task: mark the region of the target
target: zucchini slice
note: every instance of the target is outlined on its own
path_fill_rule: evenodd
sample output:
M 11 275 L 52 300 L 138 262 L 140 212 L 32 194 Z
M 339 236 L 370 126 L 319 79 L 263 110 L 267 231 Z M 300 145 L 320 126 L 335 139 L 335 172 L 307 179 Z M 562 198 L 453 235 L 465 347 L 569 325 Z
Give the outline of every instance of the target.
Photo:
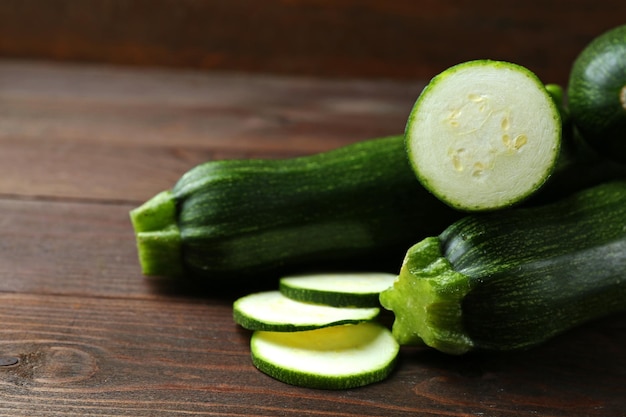
M 452 67 L 432 79 L 420 95 L 410 113 L 405 132 L 406 144 L 411 164 L 421 184 L 447 205 L 463 211 L 487 211 L 515 205 L 535 193 L 549 178 L 558 160 L 561 140 L 561 120 L 558 108 L 543 84 L 530 70 L 512 63 L 487 60 L 468 61 Z
M 391 286 L 398 274 L 382 273 L 368 273 L 364 272 L 354 273 L 323 273 L 303 275 L 294 275 L 281 278 L 279 282 L 279 289 L 281 293 L 290 298 L 298 301 L 322 304 L 337 307 L 379 307 L 379 293 Z
M 393 334 L 400 344 L 424 344 L 450 354 L 460 354 L 473 350 L 499 351 L 530 348 L 576 326 L 610 314 L 626 311 L 626 181 L 616 181 L 591 188 L 549 205 L 468 216 L 452 224 L 438 236 L 425 239 L 408 249 L 398 280 L 380 295 L 381 305 L 394 312 Z
M 377 317 L 380 311 L 378 307 L 370 308 L 340 308 L 316 304 L 299 302 L 286 297 L 278 291 L 265 291 L 251 294 L 240 298 L 233 303 L 233 317 L 236 323 L 249 330 L 259 330 L 279 332 L 287 332 L 309 330 L 343 324 L 352 324 L 372 320 Z
M 251 336 L 251 351 L 253 363 L 259 370 L 280 381 L 297 386 L 321 389 L 345 389 L 359 387 L 380 381 L 387 377 L 394 369 L 399 351 L 399 346 L 389 330 L 380 324 L 368 322 L 355 325 L 342 325 L 307 331 L 288 333 L 257 331 Z

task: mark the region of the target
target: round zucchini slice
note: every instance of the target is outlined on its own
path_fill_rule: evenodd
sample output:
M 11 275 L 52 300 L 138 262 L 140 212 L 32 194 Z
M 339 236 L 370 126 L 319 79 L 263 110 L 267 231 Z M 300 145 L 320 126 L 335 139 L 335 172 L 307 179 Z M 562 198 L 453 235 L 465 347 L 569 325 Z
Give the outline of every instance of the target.
M 278 291 L 264 291 L 241 297 L 233 303 L 233 316 L 236 323 L 249 330 L 260 330 L 280 332 L 287 332 L 308 330 L 343 324 L 349 324 L 358 323 L 375 319 L 380 312 L 380 308 L 341 308 L 317 304 L 299 302 L 286 297 Z
M 328 305 L 336 307 L 379 307 L 379 293 L 391 286 L 397 277 L 397 274 L 368 272 L 357 272 L 351 273 L 342 272 L 338 273 L 323 273 L 287 276 L 280 279 L 279 284 L 280 292 L 289 298 L 299 301 Z
M 286 333 L 258 331 L 254 332 L 251 339 L 251 351 L 253 363 L 259 370 L 280 381 L 297 386 L 321 389 L 345 389 L 358 387 L 378 382 L 384 379 L 393 371 L 399 351 L 399 345 L 387 328 L 377 323 L 369 322 L 355 325 L 342 325 L 307 331 Z
M 516 205 L 534 193 L 548 180 L 556 165 L 561 146 L 561 120 L 558 108 L 545 86 L 530 70 L 509 62 L 485 60 L 467 62 L 451 67 L 432 79 L 420 95 L 411 112 L 406 126 L 405 137 L 410 162 L 421 184 L 442 201 L 452 207 L 464 211 L 488 211 Z

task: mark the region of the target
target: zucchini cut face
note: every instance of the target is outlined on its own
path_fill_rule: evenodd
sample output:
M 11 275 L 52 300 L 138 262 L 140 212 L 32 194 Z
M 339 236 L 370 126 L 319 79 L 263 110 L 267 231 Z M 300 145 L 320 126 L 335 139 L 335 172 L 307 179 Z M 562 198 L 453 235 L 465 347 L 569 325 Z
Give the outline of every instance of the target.
M 278 291 L 265 291 L 247 295 L 236 300 L 233 305 L 233 315 L 236 323 L 249 330 L 259 330 L 287 332 L 308 330 L 343 324 L 356 323 L 372 320 L 377 317 L 380 311 L 379 307 L 365 308 L 341 308 L 318 304 L 306 303 L 293 300 L 285 296 Z
M 380 292 L 390 287 L 397 278 L 397 274 L 383 273 L 356 272 L 352 273 L 343 272 L 325 273 L 304 274 L 287 276 L 280 279 L 279 284 L 280 292 L 289 298 L 297 301 L 322 304 L 337 307 L 380 307 L 379 296 Z
M 347 389 L 366 385 L 383 380 L 393 371 L 399 351 L 399 346 L 389 330 L 380 324 L 367 322 L 355 325 L 336 326 L 315 330 L 285 333 L 257 331 L 253 333 L 251 340 L 252 361 L 258 369 L 276 379 L 289 384 L 305 387 L 323 389 Z
M 405 133 L 406 145 L 412 166 L 423 186 L 449 206 L 465 211 L 487 211 L 511 206 L 524 200 L 540 188 L 551 175 L 559 155 L 561 139 L 561 121 L 558 109 L 543 83 L 528 69 L 512 63 L 486 60 L 465 62 L 450 68 L 433 78 L 416 101 L 408 120 Z

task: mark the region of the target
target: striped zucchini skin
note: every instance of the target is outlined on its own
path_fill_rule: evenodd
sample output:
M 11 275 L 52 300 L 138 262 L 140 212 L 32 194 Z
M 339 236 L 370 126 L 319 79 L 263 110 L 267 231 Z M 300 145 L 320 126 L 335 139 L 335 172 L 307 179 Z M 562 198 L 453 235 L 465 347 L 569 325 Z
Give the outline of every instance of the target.
M 435 235 L 464 215 L 443 204 L 420 185 L 409 164 L 402 135 L 360 142 L 323 153 L 288 159 L 252 159 L 211 161 L 200 165 L 185 173 L 171 190 L 164 191 L 131 211 L 130 215 L 135 232 L 140 263 L 144 275 L 167 277 L 197 277 L 206 281 L 257 281 L 259 274 L 274 278 L 281 274 L 340 269 L 397 273 L 407 248 L 424 237 Z M 562 148 L 560 163 L 549 182 L 526 205 L 544 204 L 586 187 L 626 174 L 626 166 L 610 163 L 593 152 L 573 142 Z
M 283 270 L 302 265 L 359 258 L 384 256 L 389 253 L 396 253 L 396 268 L 401 260 L 401 254 L 415 237 L 444 226 L 459 215 L 451 210 L 443 209 L 437 200 L 420 187 L 406 160 L 402 136 L 358 143 L 329 152 L 300 158 L 277 160 L 234 160 L 203 164 L 185 174 L 171 191 L 179 206 L 179 226 L 183 243 L 183 255 L 187 270 L 194 275 L 211 276 L 244 275 Z
M 568 83 L 568 95 L 569 107 L 574 125 L 579 129 L 586 141 L 603 155 L 622 163 L 626 162 L 626 24 L 611 29 L 592 40 L 578 56 L 573 64 Z
M 608 314 L 626 309 L 626 182 L 614 182 L 586 190 L 553 205 L 496 214 L 484 218 L 468 217 L 452 225 L 440 236 L 443 254 L 456 270 L 469 278 L 470 289 L 462 302 L 465 329 L 475 345 L 483 349 L 512 349 L 530 346 L 541 342 L 572 327 Z
M 465 217 L 453 224 L 437 237 L 426 239 L 409 250 L 398 280 L 391 289 L 381 293 L 381 304 L 395 313 L 394 334 L 405 344 L 424 343 L 448 353 L 459 354 L 472 350 L 514 350 L 534 346 L 580 324 L 620 311 L 626 311 L 626 180 L 596 186 L 549 205 Z
M 360 142 L 327 152 L 298 158 L 270 160 L 265 159 L 212 161 L 193 168 L 184 175 L 168 194 L 162 207 L 176 205 L 176 215 L 155 222 L 159 227 L 142 229 L 142 209 L 131 214 L 137 235 L 140 252 L 148 253 L 148 248 L 165 245 L 169 237 L 149 240 L 154 231 L 177 229 L 180 245 L 176 268 L 158 264 L 158 260 L 148 258 L 141 264 L 147 275 L 182 275 L 198 277 L 240 279 L 266 274 L 277 274 L 309 268 L 319 269 L 341 267 L 370 269 L 376 267 L 397 273 L 404 251 L 418 237 L 437 232 L 461 215 L 447 208 L 420 186 L 410 167 L 404 151 L 404 140 L 401 135 Z M 171 253 L 171 246 L 163 250 Z

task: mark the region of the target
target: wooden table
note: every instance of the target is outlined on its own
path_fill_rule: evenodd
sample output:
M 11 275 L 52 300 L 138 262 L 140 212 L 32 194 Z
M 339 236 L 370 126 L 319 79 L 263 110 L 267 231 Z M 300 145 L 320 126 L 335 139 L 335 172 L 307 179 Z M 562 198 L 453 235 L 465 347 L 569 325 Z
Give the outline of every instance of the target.
M 582 327 L 531 351 L 503 355 L 451 357 L 426 349 L 403 349 L 397 371 L 383 383 L 346 391 L 320 391 L 289 386 L 267 377 L 252 366 L 249 354 L 249 334 L 232 323 L 231 303 L 245 288 L 224 293 L 190 294 L 141 276 L 128 210 L 173 184 L 184 171 L 205 160 L 236 157 L 283 157 L 312 153 L 373 137 L 401 132 L 408 112 L 424 83 L 380 81 L 342 81 L 221 73 L 138 69 L 0 60 L 0 416 L 418 416 L 626 416 L 626 315 L 618 315 Z

